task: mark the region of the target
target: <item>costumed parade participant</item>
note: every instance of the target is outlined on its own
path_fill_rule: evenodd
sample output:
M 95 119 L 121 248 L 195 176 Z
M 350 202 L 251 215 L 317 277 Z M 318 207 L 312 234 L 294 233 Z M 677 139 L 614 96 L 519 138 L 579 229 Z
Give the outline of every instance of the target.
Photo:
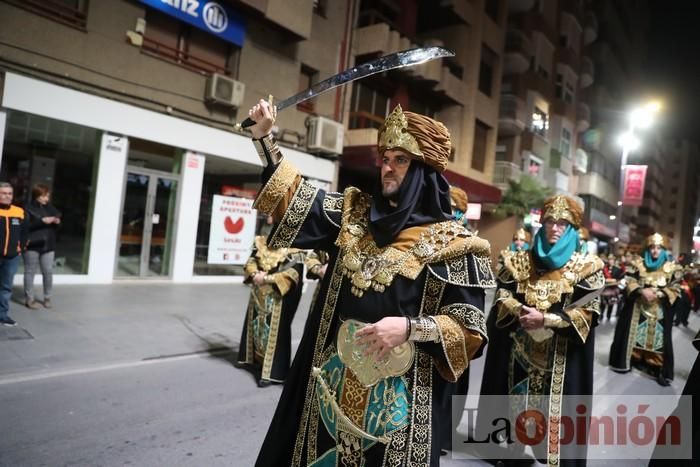
M 612 254 L 607 254 L 606 261 L 603 271 L 605 278 L 605 287 L 601 297 L 601 317 L 610 320 L 613 308 L 620 305 L 619 298 L 621 293 L 620 284 L 625 275 L 623 269 L 617 265 L 616 257 Z
M 680 282 L 681 293 L 678 299 L 674 305 L 674 326 L 682 325 L 687 327 L 689 323 L 688 321 L 690 313 L 690 311 L 696 307 L 695 302 L 694 285 L 694 272 L 692 267 L 685 266 L 683 274 L 683 277 Z
M 682 401 L 670 416 L 680 420 L 684 419 L 686 420 L 690 419 L 692 423 L 692 430 L 690 444 L 692 448 L 692 457 L 688 459 L 669 459 L 664 453 L 674 452 L 668 450 L 678 450 L 677 446 L 669 445 L 670 437 L 664 437 L 665 444 L 661 442 L 661 436 L 660 434 L 656 449 L 649 464 L 649 467 L 696 467 L 700 465 L 700 354 L 698 354 L 689 375 L 681 396 L 690 396 L 692 406 L 689 418 L 687 413 L 688 405 Z M 695 348 L 700 352 L 700 332 L 698 332 L 692 343 Z M 660 433 L 664 433 L 668 432 L 665 425 L 660 428 Z
M 463 409 L 469 385 L 469 368 L 466 369 L 456 382 L 451 382 L 446 385 L 439 406 L 434 415 L 437 419 L 441 421 L 440 440 L 441 454 L 446 455 L 448 451 L 453 449 L 452 440 L 460 421 L 459 417 L 453 417 L 453 404 L 454 396 L 465 396 L 457 398 L 459 405 L 461 402 L 461 409 Z M 456 221 L 463 225 L 467 225 L 466 213 L 468 205 L 468 196 L 466 192 L 460 188 L 455 186 L 450 186 L 450 195 L 452 211 Z
M 673 350 L 672 337 L 673 317 L 672 308 L 680 293 L 681 267 L 668 259 L 667 240 L 663 235 L 656 233 L 647 238 L 643 257 L 627 265 L 625 306 L 619 314 L 614 337 L 610 352 L 609 363 L 614 372 L 629 372 L 633 365 L 656 378 L 658 383 L 663 386 L 668 386 L 673 378 Z
M 287 248 L 270 249 L 266 243 L 266 236 L 260 235 L 255 238 L 254 249 L 244 268 L 245 274 L 244 282 L 252 287 L 240 342 L 237 366 L 247 366 L 259 373 L 258 386 L 264 387 L 274 383 L 282 383 L 286 378 L 289 370 L 291 358 L 291 324 L 301 297 L 304 260 L 304 251 Z
M 577 231 L 582 222 L 582 209 L 573 198 L 559 195 L 545 199 L 542 217 L 544 226 L 535 235 L 532 247 L 529 251 L 504 252 L 504 264 L 497 276 L 498 287 L 487 325 L 489 340 L 481 389 L 477 425 L 477 440 L 485 439 L 493 428 L 493 421 L 507 411 L 515 426 L 515 417 L 530 409 L 539 411 L 551 422 L 561 415 L 575 416 L 573 397 L 565 400 L 562 396 L 576 396 L 576 402 L 590 402 L 593 387 L 594 331 L 599 319 L 599 296 L 604 285 L 603 264 L 599 257 L 578 253 L 579 239 Z M 532 447 L 536 457 L 549 466 L 585 465 L 586 446 L 560 445 L 560 424 L 550 422 L 548 427 L 537 425 L 536 429 L 542 433 L 543 441 Z M 528 461 L 523 452 L 524 446 L 515 444 L 506 449 L 487 449 L 492 453 L 498 451 L 498 455 L 488 455 L 494 464 L 499 457 L 504 465 L 518 465 Z M 483 396 L 508 396 L 507 407 L 491 398 Z
M 510 244 L 509 249 L 511 252 L 518 251 L 527 251 L 530 247 L 531 237 L 530 233 L 523 228 L 519 228 L 514 234 L 512 239 L 512 243 Z
M 270 427 L 257 460 L 256 466 L 318 466 L 322 465 L 415 466 L 439 465 L 439 421 L 433 415 L 437 395 L 443 394 L 445 384 L 456 381 L 487 342 L 483 312 L 485 288 L 495 286 L 490 266 L 488 243 L 455 222 L 450 209 L 449 186 L 441 172 L 446 168 L 451 148 L 449 133 L 440 122 L 396 107 L 379 129 L 378 152 L 381 159 L 380 176 L 371 195 L 350 186 L 342 194 L 326 192 L 303 180 L 296 169 L 281 153 L 270 135 L 274 112 L 263 100 L 250 111 L 254 141 L 264 163 L 263 186 L 254 205 L 261 211 L 272 214 L 277 224 L 269 240 L 269 246 L 320 249 L 329 252 L 328 268 Z

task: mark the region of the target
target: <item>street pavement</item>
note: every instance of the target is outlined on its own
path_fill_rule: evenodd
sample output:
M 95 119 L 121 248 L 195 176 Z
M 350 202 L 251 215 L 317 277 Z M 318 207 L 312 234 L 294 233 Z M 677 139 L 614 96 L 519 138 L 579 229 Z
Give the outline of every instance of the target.
M 58 286 L 53 295 L 54 310 L 29 310 L 13 302 L 10 315 L 20 323 L 17 328 L 0 328 L 0 419 L 3 425 L 0 440 L 0 466 L 251 466 L 254 461 L 282 389 L 278 386 L 259 389 L 253 376 L 234 367 L 249 289 L 239 284 L 169 284 L 153 282 L 119 282 L 105 286 Z M 697 353 L 689 343 L 700 325 L 700 317 L 692 315 L 689 328 L 674 328 L 676 378 L 668 389 L 637 373 L 618 375 L 607 368 L 607 355 L 614 325 L 606 322 L 599 326 L 596 341 L 595 392 L 602 394 L 680 394 Z M 293 324 L 294 344 L 298 345 L 315 283 L 307 286 Z M 473 361 L 470 377 L 470 393 L 478 392 L 484 358 Z M 488 465 L 479 460 L 456 460 L 443 457 L 442 466 Z

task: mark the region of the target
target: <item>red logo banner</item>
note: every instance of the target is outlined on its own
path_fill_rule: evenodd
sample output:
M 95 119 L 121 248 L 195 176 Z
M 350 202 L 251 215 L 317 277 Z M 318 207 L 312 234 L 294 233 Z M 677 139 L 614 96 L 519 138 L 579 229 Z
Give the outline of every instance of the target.
M 645 179 L 648 165 L 626 165 L 624 173 L 623 206 L 641 206 L 643 201 L 644 195 Z

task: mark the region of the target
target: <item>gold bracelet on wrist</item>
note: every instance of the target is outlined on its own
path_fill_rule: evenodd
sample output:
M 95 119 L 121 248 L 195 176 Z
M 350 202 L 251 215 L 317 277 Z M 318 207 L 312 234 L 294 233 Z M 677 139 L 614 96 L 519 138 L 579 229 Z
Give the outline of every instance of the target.
M 440 336 L 437 324 L 432 318 L 427 317 L 410 318 L 410 329 L 409 340 L 420 342 L 440 342 Z
M 269 134 L 259 139 L 253 139 L 256 150 L 264 166 L 271 164 L 274 165 L 278 164 L 282 160 L 282 155 L 276 142 L 270 133 Z

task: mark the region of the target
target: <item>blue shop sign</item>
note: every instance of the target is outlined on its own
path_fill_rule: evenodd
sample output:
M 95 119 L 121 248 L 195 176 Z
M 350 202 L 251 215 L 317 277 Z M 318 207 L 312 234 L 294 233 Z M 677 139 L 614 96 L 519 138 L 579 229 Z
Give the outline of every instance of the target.
M 192 0 L 140 0 L 145 4 L 164 13 L 210 33 L 226 41 L 235 44 L 240 47 L 243 45 L 245 36 L 245 22 L 243 17 L 227 5 L 220 1 Z

